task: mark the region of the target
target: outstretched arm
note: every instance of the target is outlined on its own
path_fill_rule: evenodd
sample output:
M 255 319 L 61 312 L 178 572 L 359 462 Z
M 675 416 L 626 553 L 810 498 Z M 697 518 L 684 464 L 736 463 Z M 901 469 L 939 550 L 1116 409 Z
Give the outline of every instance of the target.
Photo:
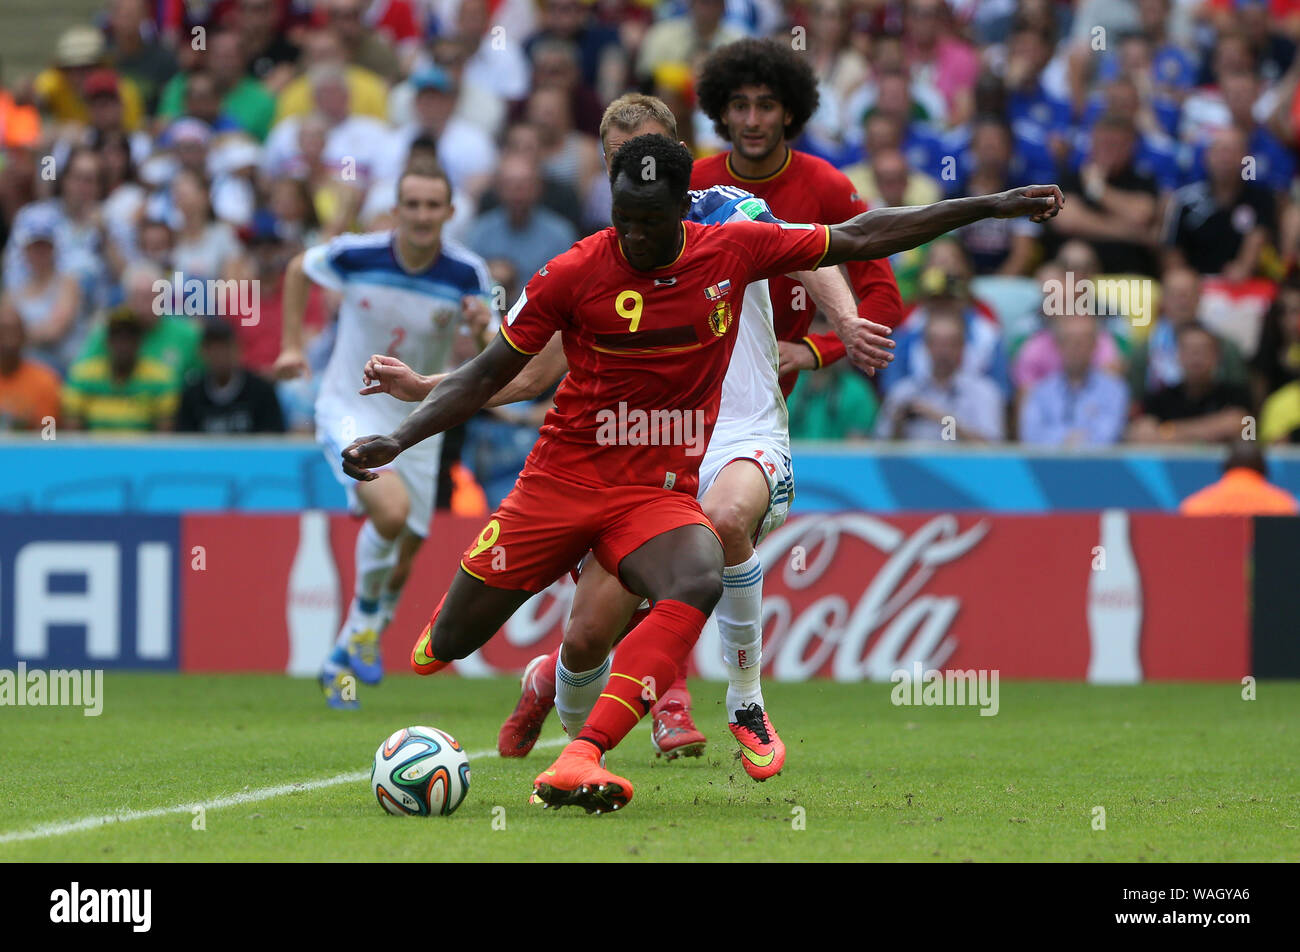
M 393 433 L 387 436 L 373 435 L 359 438 L 343 451 L 343 469 L 346 474 L 356 479 L 366 481 L 377 478 L 372 469 L 390 462 L 402 451 L 427 438 L 466 421 L 498 391 L 518 375 L 531 356 L 514 349 L 499 335 L 480 355 L 443 379 Z
M 1013 218 L 1025 216 L 1037 223 L 1055 217 L 1065 200 L 1057 185 L 1033 185 L 991 195 L 944 200 L 928 206 L 879 208 L 859 215 L 848 221 L 830 227 L 829 248 L 818 266 L 825 267 L 847 261 L 883 258 L 895 253 L 917 247 L 957 228 L 988 218 Z
M 556 385 L 568 371 L 567 360 L 563 352 L 561 335 L 557 332 L 542 351 L 528 360 L 521 372 L 509 383 L 489 399 L 485 406 L 491 408 L 538 397 Z M 362 395 L 388 393 L 400 400 L 411 402 L 421 402 L 451 373 L 427 375 L 420 374 L 395 357 L 375 354 L 368 360 L 363 372 L 366 385 L 358 392 Z

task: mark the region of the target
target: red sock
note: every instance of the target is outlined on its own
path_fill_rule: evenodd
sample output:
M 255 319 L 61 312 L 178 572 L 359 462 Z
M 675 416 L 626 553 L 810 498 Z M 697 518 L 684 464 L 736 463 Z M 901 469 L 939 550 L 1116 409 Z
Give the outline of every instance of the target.
M 660 600 L 647 617 L 620 645 L 615 656 L 616 665 L 607 685 L 579 736 L 603 750 L 608 750 L 616 746 L 656 702 L 664 687 L 673 684 L 701 633 L 707 617 L 697 609 L 678 601 Z
M 671 701 L 678 701 L 689 710 L 691 703 L 691 697 L 688 690 L 684 674 L 680 673 L 667 691 L 661 693 L 658 701 L 652 709 L 651 713 L 656 715 L 660 713 L 664 706 Z M 684 671 L 685 663 L 679 671 Z
M 432 653 L 432 629 L 445 600 L 445 594 L 434 610 L 426 627 L 422 632 L 412 649 L 411 660 L 411 667 L 417 674 L 426 675 L 432 674 L 445 668 L 450 663 L 437 660 Z

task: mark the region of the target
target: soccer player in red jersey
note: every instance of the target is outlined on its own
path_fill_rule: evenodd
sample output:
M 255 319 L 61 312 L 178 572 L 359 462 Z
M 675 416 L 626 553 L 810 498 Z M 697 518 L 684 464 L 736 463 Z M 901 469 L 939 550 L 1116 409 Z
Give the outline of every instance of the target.
M 361 480 L 414 444 L 465 420 L 506 384 L 559 330 L 570 370 L 515 487 L 462 558 L 461 567 L 419 642 L 413 661 L 436 665 L 463 658 L 487 641 L 526 600 L 569 570 L 588 551 L 631 592 L 651 600 L 651 613 L 622 641 L 608 684 L 579 735 L 534 782 L 534 793 L 550 806 L 578 805 L 592 813 L 618 809 L 633 798 L 633 784 L 601 766 L 602 754 L 619 743 L 656 701 L 659 687 L 673 682 L 721 593 L 722 547 L 694 497 L 700 460 L 718 412 L 723 378 L 736 336 L 733 306 L 751 280 L 847 261 L 881 257 L 922 244 L 954 228 L 988 217 L 1054 217 L 1063 199 L 1057 186 L 1031 186 L 991 196 L 950 200 L 925 208 L 884 208 L 834 226 L 736 222 L 722 229 L 682 221 L 689 208 L 690 154 L 658 134 L 627 142 L 611 159 L 613 226 L 574 245 L 532 277 L 492 345 L 437 386 L 425 401 L 393 434 L 365 436 L 343 451 L 343 471 Z
M 817 81 L 807 61 L 778 41 L 746 39 L 719 48 L 703 63 L 696 89 L 701 110 L 713 121 L 716 132 L 731 143 L 733 149 L 695 162 L 691 188 L 732 185 L 746 190 L 765 200 L 775 216 L 789 222 L 840 223 L 868 210 L 845 174 L 820 158 L 791 149 L 786 141 L 796 139 L 818 106 Z M 814 312 L 799 284 L 784 275 L 771 278 L 770 289 L 777 337 L 780 342 L 782 393 L 788 397 L 796 382 L 798 370 L 824 368 L 845 356 L 844 344 L 834 333 L 808 335 Z M 902 320 L 901 297 L 888 260 L 852 261 L 846 266 L 862 317 L 893 328 Z

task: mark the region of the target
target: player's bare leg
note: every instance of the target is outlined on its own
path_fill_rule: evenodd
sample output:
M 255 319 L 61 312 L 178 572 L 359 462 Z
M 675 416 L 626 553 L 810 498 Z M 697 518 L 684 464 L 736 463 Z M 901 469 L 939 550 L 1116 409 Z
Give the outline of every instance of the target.
M 432 674 L 454 661 L 467 657 L 489 640 L 534 592 L 497 588 L 488 585 L 459 568 L 446 594 L 435 609 L 430 621 L 417 640 L 412 652 L 412 667 L 418 674 Z
M 721 593 L 722 548 L 713 532 L 703 525 L 688 525 L 661 533 L 622 559 L 619 568 L 624 584 L 633 592 L 650 599 L 654 607 L 621 644 L 605 693 L 601 694 L 579 737 L 568 745 L 554 764 L 535 779 L 534 791 L 549 806 L 578 805 L 590 812 L 617 810 L 633 798 L 632 783 L 600 767 L 600 756 L 623 738 L 657 700 L 660 688 L 676 679 Z
M 354 595 L 333 649 L 322 670 L 321 683 L 330 707 L 350 709 L 358 706 L 353 695 L 351 701 L 343 679 L 349 670 L 362 683 L 375 684 L 382 678 L 382 664 L 379 654 L 379 638 L 389 618 L 420 541 L 406 526 L 411 504 L 405 486 L 397 474 L 386 470 L 373 481 L 361 483 L 356 487 L 357 497 L 367 516 L 357 537 L 355 551 L 356 581 Z M 395 575 L 400 581 L 393 586 Z
M 785 748 L 767 716 L 760 683 L 762 656 L 762 567 L 751 542 L 772 501 L 770 486 L 757 461 L 749 458 L 737 458 L 723 468 L 700 502 L 724 544 L 723 593 L 715 612 L 728 676 L 726 703 L 730 729 L 738 741 L 744 770 L 759 782 L 777 774 L 785 763 Z

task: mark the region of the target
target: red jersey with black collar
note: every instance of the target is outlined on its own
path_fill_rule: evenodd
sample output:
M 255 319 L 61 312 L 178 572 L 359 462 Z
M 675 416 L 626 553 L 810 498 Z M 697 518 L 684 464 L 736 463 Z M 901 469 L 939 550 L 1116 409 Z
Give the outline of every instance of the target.
M 773 214 L 784 221 L 837 224 L 869 210 L 845 174 L 820 158 L 790 149 L 786 162 L 775 174 L 759 179 L 741 177 L 732 170 L 729 151 L 695 161 L 690 185 L 697 190 L 717 185 L 734 185 L 766 200 Z M 782 275 L 771 278 L 770 289 L 777 340 L 807 343 L 818 357 L 819 367 L 835 362 L 846 354 L 843 344 L 834 333 L 807 335 L 816 308 L 798 283 Z M 888 259 L 847 263 L 849 279 L 857 298 L 860 316 L 894 328 L 902 320 L 902 302 Z M 781 378 L 782 393 L 788 396 L 797 378 L 796 372 Z
M 645 485 L 696 494 L 699 466 L 715 423 L 746 286 L 754 280 L 816 267 L 830 246 L 826 226 L 739 222 L 720 228 L 683 221 L 682 249 L 673 263 L 647 272 L 635 269 L 626 260 L 613 227 L 594 234 L 552 260 L 531 279 L 500 330 L 507 343 L 523 353 L 535 354 L 560 330 L 569 369 L 525 469 L 541 469 L 572 482 L 594 486 Z

